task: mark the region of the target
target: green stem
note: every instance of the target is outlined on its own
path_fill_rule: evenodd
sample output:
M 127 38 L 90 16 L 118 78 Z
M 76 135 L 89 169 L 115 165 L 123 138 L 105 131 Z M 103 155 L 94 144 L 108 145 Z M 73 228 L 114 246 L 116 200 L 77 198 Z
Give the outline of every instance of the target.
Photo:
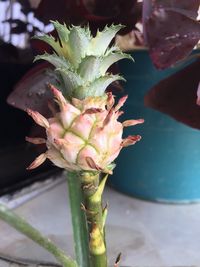
M 92 259 L 93 265 L 95 267 L 106 267 L 107 265 L 107 258 L 105 253 L 104 253 L 100 255 L 92 255 Z
M 38 230 L 33 227 L 27 222 L 22 218 L 15 213 L 11 211 L 5 206 L 1 204 L 0 205 L 0 219 L 4 220 L 6 222 L 17 230 L 25 235 L 44 248 L 54 255 L 57 260 L 64 266 L 62 267 L 77 267 L 77 265 L 75 261 L 68 256 L 60 249 L 46 237 L 41 234 Z
M 68 182 L 69 194 L 71 210 L 72 221 L 75 247 L 76 259 L 80 267 L 90 267 L 90 260 L 88 230 L 86 221 L 86 217 L 84 212 L 81 208 L 81 204 L 85 205 L 84 204 L 83 192 L 79 173 L 72 172 L 68 172 L 67 174 Z
M 104 219 L 102 209 L 102 195 L 105 184 L 106 178 L 99 184 L 99 174 L 95 174 L 86 172 L 83 172 L 81 177 L 82 179 L 83 189 L 85 200 L 86 210 L 86 214 L 88 223 L 88 227 L 90 230 L 90 253 L 92 261 L 93 267 L 107 267 L 107 260 L 106 247 L 104 235 Z

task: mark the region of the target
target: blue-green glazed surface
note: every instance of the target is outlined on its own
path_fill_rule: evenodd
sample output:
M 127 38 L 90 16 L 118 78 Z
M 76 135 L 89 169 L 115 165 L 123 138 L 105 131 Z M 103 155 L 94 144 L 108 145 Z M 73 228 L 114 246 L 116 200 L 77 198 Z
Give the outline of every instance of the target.
M 114 171 L 114 175 L 110 177 L 111 184 L 118 190 L 132 196 L 155 201 L 182 203 L 186 202 L 200 201 L 200 132 L 176 121 L 172 118 L 155 110 L 148 108 L 144 106 L 144 96 L 152 86 L 162 79 L 177 71 L 178 67 L 161 71 L 156 70 L 152 64 L 147 51 L 136 51 L 133 55 L 136 63 L 132 63 L 126 60 L 120 62 L 120 70 L 128 82 L 124 85 L 124 94 L 128 94 L 129 97 L 124 107 L 125 115 L 122 116 L 122 120 L 135 118 L 144 118 L 146 123 L 125 129 L 125 136 L 135 134 L 141 134 L 142 140 L 133 146 L 123 149 L 119 157 L 116 162 L 117 166 Z

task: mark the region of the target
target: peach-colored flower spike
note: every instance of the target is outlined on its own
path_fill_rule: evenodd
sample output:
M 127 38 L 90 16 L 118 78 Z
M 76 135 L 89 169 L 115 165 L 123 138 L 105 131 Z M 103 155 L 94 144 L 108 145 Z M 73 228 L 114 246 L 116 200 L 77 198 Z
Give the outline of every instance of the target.
M 127 96 L 120 99 L 117 105 L 114 107 L 114 98 L 112 93 L 99 97 L 88 97 L 82 100 L 73 98 L 72 103 L 70 103 L 65 99 L 60 91 L 51 85 L 51 89 L 60 108 L 60 111 L 54 117 L 47 119 L 37 112 L 28 110 L 28 114 L 33 118 L 35 122 L 46 129 L 47 140 L 36 138 L 27 138 L 27 141 L 36 144 L 38 144 L 46 142 L 47 149 L 46 153 L 40 155 L 29 167 L 30 170 L 37 167 L 44 162 L 46 158 L 49 158 L 55 165 L 68 170 L 75 171 L 101 171 L 107 173 L 112 173 L 110 166 L 116 158 L 123 147 L 126 147 L 135 143 L 141 139 L 140 135 L 133 136 L 129 136 L 123 140 L 122 136 L 124 127 L 132 126 L 144 122 L 144 119 L 132 120 L 128 120 L 122 123 L 118 121 L 118 118 L 121 113 L 120 109 L 126 101 Z

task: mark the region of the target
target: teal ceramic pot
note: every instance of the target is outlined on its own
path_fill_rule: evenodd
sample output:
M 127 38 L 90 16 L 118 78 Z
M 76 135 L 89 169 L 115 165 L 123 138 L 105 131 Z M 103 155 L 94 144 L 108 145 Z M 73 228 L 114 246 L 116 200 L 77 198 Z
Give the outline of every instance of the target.
M 133 146 L 123 149 L 119 157 L 116 162 L 117 166 L 114 171 L 114 175 L 110 177 L 110 183 L 118 190 L 127 194 L 144 199 L 155 201 L 182 203 L 192 202 L 200 200 L 200 131 L 196 130 L 178 122 L 166 115 L 157 111 L 144 106 L 144 96 L 150 88 L 160 80 L 177 71 L 176 68 L 159 71 L 154 68 L 148 55 L 148 51 L 136 51 L 133 55 L 136 63 L 131 63 L 125 60 L 120 63 L 120 70 L 126 79 L 125 89 L 124 93 L 130 95 L 124 107 L 125 115 L 121 118 L 124 120 L 134 118 L 144 118 L 146 123 L 125 129 L 125 136 L 132 134 L 141 134 L 142 140 Z

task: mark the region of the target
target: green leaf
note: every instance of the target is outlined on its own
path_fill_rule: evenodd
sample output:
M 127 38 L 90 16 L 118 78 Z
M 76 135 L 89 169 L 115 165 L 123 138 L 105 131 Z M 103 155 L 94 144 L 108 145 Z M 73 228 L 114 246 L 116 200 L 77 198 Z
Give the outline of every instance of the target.
M 42 234 L 35 228 L 31 225 L 23 218 L 18 215 L 14 212 L 10 210 L 5 206 L 2 204 L 0 204 L 0 219 L 7 223 L 19 232 L 23 234 L 42 247 L 52 254 L 61 264 L 64 267 L 78 267 L 77 263 L 69 256 L 65 254 L 65 252 L 59 248 L 47 237 Z M 89 265 L 83 265 L 86 267 Z
M 34 60 L 34 62 L 38 60 L 45 60 L 52 64 L 53 65 L 57 68 L 62 68 L 69 69 L 71 68 L 71 64 L 63 57 L 59 56 L 58 57 L 55 53 L 51 54 L 46 53 L 42 55 L 37 55 Z
M 102 196 L 105 186 L 108 176 L 108 173 L 101 181 L 95 193 L 91 196 L 90 197 L 90 201 L 93 202 L 101 202 L 102 198 Z
M 81 61 L 81 59 L 85 57 L 87 49 L 88 46 L 91 38 L 89 29 L 88 27 L 82 28 L 78 26 L 73 26 L 70 30 L 69 41 L 69 45 L 71 49 L 73 56 L 73 63 L 75 67 L 76 69 Z
M 118 75 L 107 75 L 97 79 L 93 82 L 87 86 L 83 86 L 78 88 L 73 92 L 75 92 L 75 96 L 79 98 L 79 99 L 83 99 L 89 96 L 100 96 L 104 95 L 105 91 L 108 86 L 108 85 L 117 80 L 125 80 L 122 76 Z
M 57 21 L 51 21 L 51 22 L 56 30 L 57 32 L 62 45 L 65 43 L 67 43 L 69 39 L 69 35 L 70 31 L 65 24 L 61 24 Z
M 42 36 L 35 36 L 34 39 L 37 39 L 45 42 L 51 46 L 59 56 L 63 56 L 62 49 L 58 41 L 56 41 L 54 37 L 50 35 L 44 35 Z
M 102 77 L 101 77 L 94 81 L 89 87 L 89 92 L 88 92 L 90 96 L 102 96 L 104 93 L 107 87 L 113 82 L 117 80 L 125 80 L 122 76 L 118 75 L 107 75 Z
M 90 45 L 87 52 L 87 55 L 94 55 L 99 56 L 103 55 L 106 51 L 111 41 L 119 30 L 123 28 L 125 26 L 119 25 L 111 25 L 110 27 L 106 26 L 102 32 L 98 31 L 96 37 L 92 38 Z
M 62 46 L 60 48 L 62 52 L 62 55 L 71 62 L 73 62 L 73 58 L 71 50 L 69 43 L 69 39 L 70 29 L 69 30 L 65 24 L 61 24 L 57 21 L 51 21 L 55 28 L 57 32 Z
M 61 68 L 57 68 L 56 71 L 61 75 L 65 88 L 66 88 L 66 92 L 68 96 L 71 96 L 76 88 L 82 85 L 82 80 L 80 76 L 74 72 L 71 71 L 66 69 Z
M 115 45 L 114 45 L 110 47 L 109 46 L 104 55 L 105 56 L 106 56 L 110 54 L 110 53 L 117 52 L 121 51 L 119 47 Z
M 133 60 L 133 57 L 132 59 L 131 55 L 123 53 L 120 51 L 116 52 L 112 52 L 105 57 L 103 59 L 100 67 L 100 71 L 101 75 L 105 75 L 106 72 L 109 67 L 114 63 L 122 59 L 126 59 L 125 58 Z
M 83 28 L 79 26 L 73 26 L 69 28 L 64 24 L 64 25 L 60 24 L 59 22 L 55 21 L 56 22 L 52 22 L 55 28 L 58 33 L 59 38 L 61 42 L 63 54 L 74 66 L 76 69 L 84 56 L 85 58 L 86 50 L 86 49 L 89 44 L 90 38 L 91 40 L 90 32 L 88 27 Z
M 84 58 L 79 67 L 78 72 L 83 79 L 84 81 L 84 83 L 91 82 L 93 81 L 100 76 L 100 70 L 99 72 L 100 63 L 102 60 L 101 58 L 93 56 L 89 56 Z

